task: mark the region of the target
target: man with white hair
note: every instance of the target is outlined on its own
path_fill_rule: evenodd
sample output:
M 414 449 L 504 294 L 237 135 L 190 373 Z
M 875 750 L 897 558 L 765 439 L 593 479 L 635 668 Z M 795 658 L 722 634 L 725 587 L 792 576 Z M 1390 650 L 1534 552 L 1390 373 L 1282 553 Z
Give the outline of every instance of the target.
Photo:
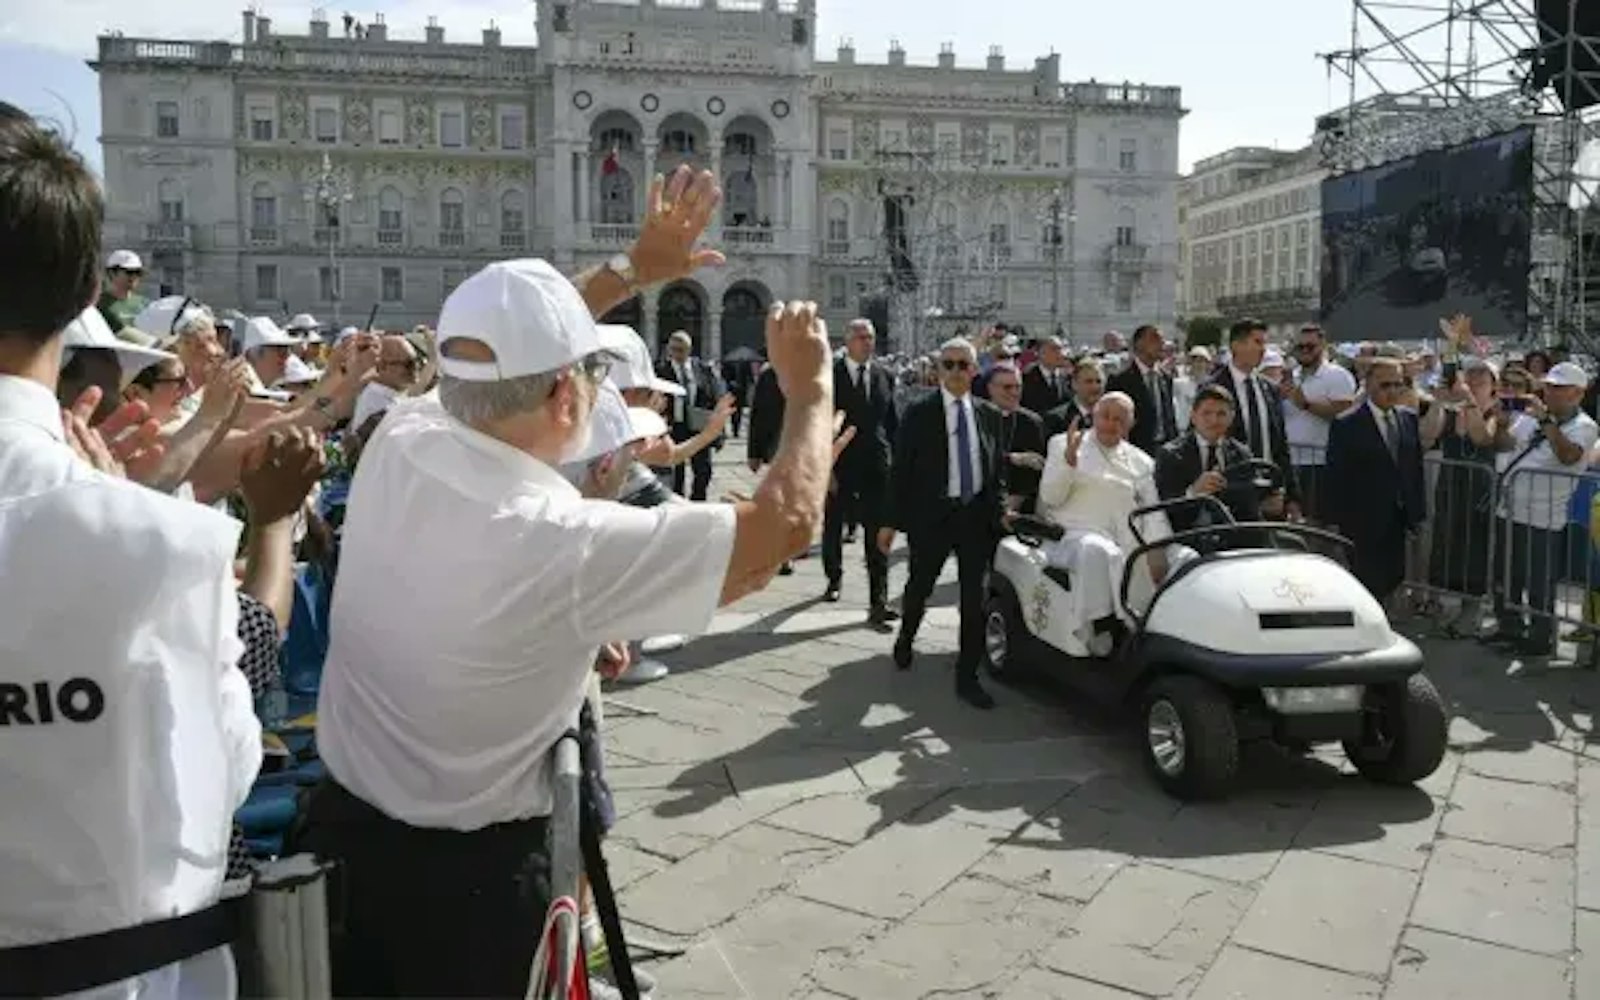
M 886 526 L 879 529 L 877 542 L 883 555 L 890 553 L 897 530 L 907 534 L 910 568 L 902 600 L 902 620 L 892 657 L 902 671 L 912 666 L 914 641 L 932 591 L 949 556 L 954 553 L 958 561 L 960 634 L 956 671 L 956 696 L 976 708 L 989 709 L 996 703 L 978 681 L 977 670 L 983 647 L 983 613 L 985 579 L 1000 533 L 1007 477 L 1000 442 L 1001 411 L 987 401 L 973 398 L 972 384 L 978 368 L 977 353 L 969 341 L 955 337 L 942 345 L 939 358 L 940 388 L 911 403 L 901 416 L 891 468 L 891 495 Z
M 606 377 L 612 363 L 591 318 L 657 284 L 686 276 L 722 255 L 693 247 L 721 200 L 714 177 L 685 169 L 649 188 L 646 220 L 634 247 L 581 278 L 583 295 L 543 260 L 494 263 L 460 285 L 444 304 L 438 326 L 440 389 L 394 407 L 366 449 L 352 486 L 319 708 L 319 744 L 331 776 L 309 803 L 309 848 L 338 861 L 346 912 L 334 916 L 333 966 L 335 995 L 519 996 L 524 993 L 549 898 L 550 751 L 576 721 L 593 669 L 626 665 L 619 643 L 672 630 L 704 631 L 715 609 L 764 587 L 784 560 L 807 546 L 820 524 L 831 459 L 832 383 L 825 328 L 811 303 L 775 304 L 767 317 L 767 349 L 788 400 L 779 450 L 752 499 L 734 504 L 667 504 L 645 509 L 585 497 L 558 469 L 585 452 L 595 409 L 624 405 Z
M 690 440 L 703 430 L 710 415 L 723 393 L 719 378 L 705 362 L 693 355 L 693 340 L 686 331 L 679 330 L 670 335 L 667 345 L 667 356 L 656 365 L 657 376 L 682 386 L 684 395 L 672 398 L 667 416 L 673 440 L 679 442 Z M 708 450 L 696 453 L 688 462 L 693 474 L 686 490 L 685 466 L 680 464 L 670 467 L 673 491 L 696 501 L 705 501 L 712 476 L 712 454 Z
M 1125 557 L 1138 543 L 1127 522 L 1133 510 L 1160 502 L 1153 476 L 1155 460 L 1127 440 L 1135 419 L 1135 404 L 1129 395 L 1112 391 L 1101 398 L 1094 407 L 1092 429 L 1075 424 L 1049 441 L 1038 503 L 1039 514 L 1066 529 L 1066 534 L 1048 549 L 1050 562 L 1071 570 L 1073 585 L 1070 596 L 1085 644 L 1094 655 L 1105 656 L 1112 652 L 1121 630 L 1119 596 Z M 1147 540 L 1171 534 L 1162 515 L 1150 515 L 1141 528 Z M 1151 557 L 1152 580 L 1164 573 L 1164 560 Z

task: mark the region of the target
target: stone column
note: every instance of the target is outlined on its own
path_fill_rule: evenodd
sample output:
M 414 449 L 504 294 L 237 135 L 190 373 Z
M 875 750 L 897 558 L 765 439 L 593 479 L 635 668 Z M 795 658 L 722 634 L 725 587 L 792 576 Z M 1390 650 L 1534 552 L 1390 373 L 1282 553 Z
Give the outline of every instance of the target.
M 657 315 L 659 296 L 659 288 L 654 287 L 640 294 L 641 303 L 640 328 L 638 332 L 645 342 L 653 360 L 659 360 L 660 352 L 658 344 Z
M 711 164 L 710 169 L 719 186 L 723 183 L 723 169 L 722 164 L 723 142 L 714 140 L 710 145 Z M 720 207 L 710 222 L 708 237 L 713 245 L 722 245 L 722 226 L 723 214 Z
M 701 352 L 702 356 L 714 363 L 720 362 L 722 355 L 722 310 L 719 303 L 708 309 L 706 329 Z
M 593 205 L 595 200 L 594 181 L 591 150 L 586 146 L 579 152 L 579 173 L 577 191 L 576 219 L 584 228 L 593 221 Z M 582 235 L 587 238 L 587 232 Z
M 642 178 L 638 178 L 635 185 L 636 211 L 636 220 L 642 224 L 646 209 L 645 200 L 649 187 L 655 176 L 658 150 L 658 140 L 652 139 L 644 143 L 643 159 L 644 169 Z
M 554 176 L 552 180 L 555 194 L 553 239 L 555 247 L 571 247 L 574 243 L 576 225 L 573 201 L 574 190 L 573 143 L 565 138 L 558 138 L 554 145 L 552 163 Z
M 774 221 L 786 230 L 792 228 L 794 216 L 793 165 L 793 156 L 786 151 L 781 162 L 781 189 L 782 193 L 781 204 L 781 222 Z

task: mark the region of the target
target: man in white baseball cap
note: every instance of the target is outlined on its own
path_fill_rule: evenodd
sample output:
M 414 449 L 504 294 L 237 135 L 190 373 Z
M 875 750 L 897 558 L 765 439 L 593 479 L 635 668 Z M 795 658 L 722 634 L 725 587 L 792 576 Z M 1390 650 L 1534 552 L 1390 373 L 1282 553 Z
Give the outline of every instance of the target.
M 280 328 L 270 317 L 256 316 L 245 323 L 241 343 L 241 350 L 255 373 L 259 384 L 252 387 L 256 391 L 275 384 L 283 377 L 292 350 L 299 342 L 296 338 Z
M 137 254 L 128 250 L 116 250 L 107 257 L 105 268 L 106 276 L 97 305 L 108 326 L 114 334 L 133 324 L 133 318 L 146 306 L 146 300 L 136 293 L 145 267 Z
M 685 277 L 709 256 L 693 246 L 720 198 L 713 176 L 681 170 L 664 196 L 660 178 L 651 187 L 648 217 L 633 251 L 586 279 L 584 294 L 543 260 L 494 263 L 462 283 L 445 302 L 438 326 L 439 390 L 393 407 L 364 451 L 352 485 L 319 709 L 319 743 L 331 777 L 312 798 L 306 847 L 339 861 L 347 904 L 332 951 L 336 994 L 521 995 L 547 905 L 545 838 L 552 801 L 547 755 L 575 721 L 595 664 L 626 665 L 617 643 L 677 629 L 704 631 L 716 608 L 763 587 L 783 562 L 805 547 L 819 524 L 831 459 L 832 388 L 826 336 L 812 303 L 773 307 L 767 345 L 789 396 L 782 446 L 754 499 L 738 504 L 669 504 L 647 510 L 583 496 L 559 470 L 590 451 L 597 422 L 614 416 L 621 400 L 604 389 L 615 359 L 591 318 L 656 282 Z
M 87 388 L 95 385 L 101 389 L 101 397 L 91 421 L 96 424 L 112 414 L 122 402 L 122 391 L 140 371 L 154 363 L 175 357 L 170 353 L 137 345 L 116 338 L 99 309 L 92 307 L 86 309 L 65 328 L 62 337 L 63 346 L 57 395 L 64 408 L 69 408 Z

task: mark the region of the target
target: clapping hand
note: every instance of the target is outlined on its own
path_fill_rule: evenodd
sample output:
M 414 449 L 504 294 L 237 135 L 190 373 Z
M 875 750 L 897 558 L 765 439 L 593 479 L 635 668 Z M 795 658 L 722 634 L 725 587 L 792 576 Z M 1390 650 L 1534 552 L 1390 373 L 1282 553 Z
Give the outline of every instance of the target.
M 293 428 L 283 431 L 275 431 L 254 443 L 244 455 L 240 476 L 240 487 L 253 524 L 263 525 L 285 520 L 297 514 L 313 487 L 323 477 L 325 457 L 319 436 L 305 428 Z
M 126 403 L 114 411 L 96 428 L 90 426 L 90 421 L 102 398 L 102 389 L 92 385 L 81 393 L 70 409 L 62 412 L 63 427 L 67 442 L 80 457 L 105 474 L 141 482 L 157 473 L 166 449 L 160 440 L 160 427 L 148 414 L 148 408 L 142 400 Z
M 250 392 L 249 361 L 241 356 L 213 368 L 205 383 L 200 407 L 195 418 L 205 424 L 233 423 Z
M 726 258 L 720 251 L 695 248 L 721 201 L 722 193 L 716 177 L 707 170 L 697 174 L 687 165 L 680 165 L 668 180 L 658 175 L 651 181 L 646 200 L 646 216 L 638 237 L 629 254 L 638 284 L 650 285 L 686 277 L 703 267 L 723 264 Z

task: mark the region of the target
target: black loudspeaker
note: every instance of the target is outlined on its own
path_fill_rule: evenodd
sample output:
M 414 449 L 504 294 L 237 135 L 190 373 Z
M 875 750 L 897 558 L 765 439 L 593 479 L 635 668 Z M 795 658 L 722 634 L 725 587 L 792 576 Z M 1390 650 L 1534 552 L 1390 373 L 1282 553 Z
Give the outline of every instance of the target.
M 879 352 L 892 354 L 895 350 L 896 340 L 895 335 L 898 331 L 891 330 L 889 302 L 887 297 L 881 295 L 863 296 L 858 303 L 858 315 L 873 322 L 879 343 Z
M 807 21 L 803 17 L 799 18 L 795 18 L 792 23 L 792 41 L 795 46 L 805 46 L 809 44 L 809 31 Z
M 1578 110 L 1600 103 L 1600 4 L 1592 0 L 1538 0 L 1536 7 L 1540 48 L 1534 54 L 1529 81 L 1535 90 L 1550 88 L 1562 104 L 1570 110 Z
M 909 250 L 906 222 L 909 207 L 915 201 L 911 195 L 889 195 L 884 198 L 884 234 L 888 245 L 891 265 L 891 277 L 894 287 L 905 290 L 915 289 L 918 285 L 918 277 Z

